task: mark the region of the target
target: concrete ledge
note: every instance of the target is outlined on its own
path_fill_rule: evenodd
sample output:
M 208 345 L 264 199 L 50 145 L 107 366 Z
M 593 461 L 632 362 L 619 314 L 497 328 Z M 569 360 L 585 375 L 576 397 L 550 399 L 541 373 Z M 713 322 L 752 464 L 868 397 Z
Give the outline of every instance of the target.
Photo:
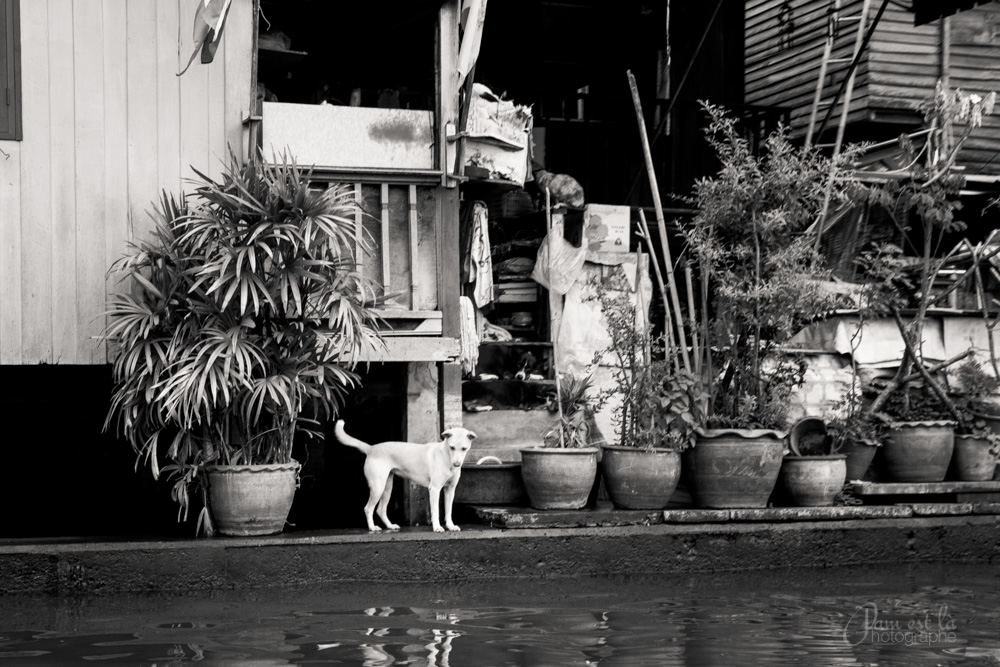
M 376 581 L 448 581 L 562 577 L 617 574 L 675 574 L 887 563 L 902 567 L 908 563 L 944 561 L 1000 564 L 999 517 L 992 514 L 781 523 L 755 522 L 717 524 L 628 526 L 507 531 L 470 527 L 459 533 L 436 534 L 424 528 L 375 535 L 359 532 L 291 533 L 263 538 L 224 538 L 166 541 L 0 541 L 0 591 L 10 594 L 104 595 L 131 592 L 161 592 L 313 585 L 322 583 Z

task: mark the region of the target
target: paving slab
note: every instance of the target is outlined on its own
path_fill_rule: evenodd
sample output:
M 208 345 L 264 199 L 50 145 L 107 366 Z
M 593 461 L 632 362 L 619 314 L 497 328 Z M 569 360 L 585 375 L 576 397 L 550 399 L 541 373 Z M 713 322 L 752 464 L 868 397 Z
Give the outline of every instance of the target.
M 722 509 L 713 510 L 705 509 L 680 509 L 664 511 L 664 521 L 668 523 L 710 523 L 735 521 L 740 522 L 762 522 L 844 520 L 854 519 L 901 518 L 912 516 L 912 512 L 901 506 L 872 506 L 850 505 L 851 506 L 756 508 Z
M 732 510 L 726 509 L 668 509 L 663 511 L 663 517 L 665 522 L 670 523 L 688 523 L 692 524 L 703 523 L 715 523 L 728 522 L 732 520 Z
M 906 507 L 849 505 L 845 506 L 768 508 L 750 509 L 735 509 L 729 510 L 733 521 L 801 521 L 894 518 L 904 518 L 913 515 Z
M 906 505 L 911 508 L 914 516 L 951 516 L 972 514 L 973 508 L 972 503 L 910 503 Z
M 1000 481 L 946 481 L 934 483 L 895 483 L 855 482 L 851 484 L 851 490 L 854 495 L 861 496 L 867 496 L 890 495 L 894 496 L 911 495 L 934 495 L 964 493 L 1000 493 Z
M 480 521 L 494 528 L 559 528 L 582 527 L 648 525 L 663 523 L 663 514 L 658 510 L 620 510 L 607 507 L 599 507 L 595 509 L 571 510 L 540 510 L 524 507 L 492 507 L 481 506 L 473 508 Z
M 973 514 L 982 515 L 1000 515 L 1000 502 L 981 502 L 981 503 L 972 503 Z

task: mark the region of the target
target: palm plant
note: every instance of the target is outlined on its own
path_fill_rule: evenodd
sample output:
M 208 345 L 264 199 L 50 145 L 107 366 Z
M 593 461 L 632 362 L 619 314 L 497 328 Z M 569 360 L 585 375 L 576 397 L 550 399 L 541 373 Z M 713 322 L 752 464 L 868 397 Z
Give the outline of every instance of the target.
M 218 182 L 198 172 L 193 195 L 180 198 L 164 193 L 152 212 L 156 227 L 151 240 L 137 243 L 114 266 L 129 289 L 112 297 L 105 337 L 112 344 L 115 388 L 104 430 L 118 429 L 138 453 L 138 462 L 147 461 L 155 478 L 165 471 L 176 479 L 171 494 L 180 505 L 179 520 L 188 516 L 188 489 L 204 464 L 290 464 L 295 434 L 322 437 L 312 426 L 337 414 L 348 391 L 360 382 L 355 370 L 363 354 L 382 344 L 372 306 L 375 292 L 355 267 L 355 213 L 358 206 L 351 191 L 339 187 L 317 190 L 310 188 L 311 172 L 286 159 L 272 166 L 253 161 L 241 166 L 234 156 Z
M 559 393 L 549 396 L 549 411 L 559 413 L 559 424 L 544 434 L 543 441 L 546 447 L 563 447 L 578 448 L 592 446 L 595 438 L 601 438 L 595 421 L 596 407 L 596 400 L 593 396 L 592 376 L 579 377 L 568 373 L 562 379 Z

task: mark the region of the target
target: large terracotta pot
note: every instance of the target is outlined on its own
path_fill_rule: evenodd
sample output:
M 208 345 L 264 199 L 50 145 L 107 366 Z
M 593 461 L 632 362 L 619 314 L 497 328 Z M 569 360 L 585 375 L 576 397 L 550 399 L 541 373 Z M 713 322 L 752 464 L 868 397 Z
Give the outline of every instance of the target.
M 282 532 L 289 513 L 298 484 L 299 463 L 294 461 L 287 464 L 256 465 L 212 466 L 206 468 L 209 485 L 209 503 L 216 529 L 224 535 L 237 536 L 251 536 L 275 534 Z
M 878 455 L 886 481 L 915 483 L 940 482 L 945 480 L 954 449 L 954 421 L 923 421 L 921 422 L 901 422 L 893 423 L 885 443 Z
M 960 481 L 992 481 L 997 462 L 996 457 L 990 453 L 991 443 L 986 438 L 969 435 L 955 435 L 954 450 L 952 460 L 952 467 L 955 477 Z
M 863 480 L 876 454 L 878 447 L 873 445 L 869 445 L 853 441 L 846 441 L 838 452 L 846 456 L 846 481 Z
M 604 445 L 601 466 L 606 490 L 615 507 L 623 509 L 661 509 L 666 507 L 679 481 L 681 469 L 681 458 L 678 452 L 665 449 L 646 449 L 630 447 Z
M 776 484 L 786 446 L 786 433 L 774 430 L 756 429 L 699 429 L 694 447 L 685 451 L 682 456 L 684 472 L 695 505 L 708 508 L 743 508 L 766 507 L 768 499 Z
M 786 456 L 781 463 L 780 477 L 793 502 L 798 506 L 832 506 L 836 496 L 843 488 L 846 477 L 846 455 L 836 454 L 821 456 Z
M 596 447 L 574 448 L 553 448 L 540 447 L 521 449 L 521 474 L 531 507 L 542 510 L 566 509 L 580 509 L 586 506 L 596 479 L 598 451 Z

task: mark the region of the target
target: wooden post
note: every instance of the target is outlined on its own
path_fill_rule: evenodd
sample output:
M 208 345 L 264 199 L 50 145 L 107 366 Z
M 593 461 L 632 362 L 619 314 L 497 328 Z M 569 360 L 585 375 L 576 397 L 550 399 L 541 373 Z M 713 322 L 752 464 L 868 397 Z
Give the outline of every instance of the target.
M 443 175 L 441 186 L 435 190 L 437 203 L 436 228 L 438 265 L 437 294 L 438 309 L 442 312 L 442 337 L 459 339 L 461 334 L 460 291 L 459 273 L 456 262 L 460 254 L 459 232 L 460 228 L 459 209 L 459 193 L 456 180 L 447 176 L 448 167 L 446 127 L 457 123 L 458 109 L 458 68 L 459 0 L 445 0 L 441 5 L 438 16 L 438 32 L 436 41 L 438 45 L 437 116 L 440 146 L 440 163 Z M 438 405 L 441 429 L 462 423 L 461 398 L 461 364 L 448 362 L 438 364 L 439 378 Z M 454 266 L 455 270 L 446 270 L 445 266 Z
M 354 183 L 354 193 L 357 206 L 355 213 L 355 233 L 354 237 L 355 241 L 355 260 L 356 268 L 360 266 L 363 260 L 363 245 L 362 241 L 363 223 L 363 200 L 362 183 Z
M 417 185 L 411 184 L 408 189 L 409 217 L 409 249 L 411 274 L 410 281 L 410 306 L 412 310 L 417 310 L 419 306 L 418 299 L 418 232 L 417 191 Z
M 388 295 L 391 291 L 390 260 L 390 243 L 389 230 L 390 226 L 389 211 L 389 187 L 388 183 L 381 183 L 381 255 L 382 275 L 383 295 Z
M 441 431 L 438 421 L 438 374 L 435 362 L 410 362 L 407 366 L 406 440 L 413 442 L 423 443 L 438 441 Z M 407 524 L 412 525 L 427 525 L 429 521 L 429 505 L 427 490 L 407 480 L 403 495 L 403 508 Z

